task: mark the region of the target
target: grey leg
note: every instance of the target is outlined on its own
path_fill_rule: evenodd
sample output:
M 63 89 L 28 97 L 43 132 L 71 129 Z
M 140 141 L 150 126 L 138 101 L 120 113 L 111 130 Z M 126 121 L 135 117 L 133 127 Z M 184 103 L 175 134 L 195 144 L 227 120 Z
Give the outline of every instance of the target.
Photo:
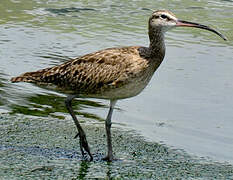
M 105 123 L 106 132 L 107 136 L 107 146 L 108 150 L 107 155 L 105 158 L 102 159 L 108 161 L 112 161 L 113 159 L 112 145 L 111 134 L 111 119 L 114 107 L 117 101 L 118 100 L 110 100 L 110 106 L 109 110 Z
M 76 95 L 71 95 L 67 97 L 65 101 L 66 107 L 68 111 L 72 117 L 76 126 L 78 130 L 78 133 L 75 137 L 79 136 L 80 140 L 80 149 L 83 157 L 85 155 L 84 150 L 88 153 L 90 157 L 90 161 L 94 160 L 93 159 L 92 155 L 91 155 L 87 140 L 86 141 L 86 136 L 84 131 L 81 126 L 76 116 L 75 115 L 74 111 L 73 111 L 71 103 L 74 98 L 78 96 Z

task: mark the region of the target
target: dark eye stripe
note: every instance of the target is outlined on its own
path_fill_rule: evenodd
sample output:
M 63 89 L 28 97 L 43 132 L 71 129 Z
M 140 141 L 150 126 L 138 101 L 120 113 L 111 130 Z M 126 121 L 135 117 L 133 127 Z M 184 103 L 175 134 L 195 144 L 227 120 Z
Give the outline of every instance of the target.
M 158 19 L 160 17 L 158 15 L 154 15 L 153 18 Z

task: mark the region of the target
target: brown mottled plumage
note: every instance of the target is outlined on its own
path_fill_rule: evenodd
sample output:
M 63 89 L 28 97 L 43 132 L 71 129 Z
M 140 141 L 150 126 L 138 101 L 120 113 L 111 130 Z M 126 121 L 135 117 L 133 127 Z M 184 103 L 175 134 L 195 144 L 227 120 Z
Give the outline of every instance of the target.
M 113 159 L 111 137 L 111 118 L 114 106 L 117 100 L 134 96 L 138 94 L 146 87 L 152 76 L 163 60 L 165 54 L 164 33 L 168 30 L 174 27 L 181 26 L 194 27 L 208 30 L 214 32 L 225 40 L 227 39 L 218 32 L 206 26 L 195 23 L 179 20 L 171 12 L 164 10 L 158 10 L 153 13 L 149 20 L 149 27 L 148 25 L 150 43 L 149 47 L 134 46 L 119 48 L 110 48 L 86 55 L 69 61 L 63 64 L 48 68 L 33 72 L 28 72 L 11 79 L 12 82 L 19 82 L 21 81 L 33 83 L 40 85 L 55 85 L 58 89 L 71 94 L 66 100 L 66 106 L 74 121 L 78 130 L 78 135 L 80 139 L 80 148 L 83 156 L 84 154 L 84 150 L 89 154 L 91 161 L 93 158 L 89 149 L 85 134 L 75 115 L 71 106 L 72 99 L 76 97 L 90 97 L 101 98 L 110 100 L 110 107 L 105 126 L 106 126 L 108 153 L 105 160 L 112 161 Z
M 93 53 L 71 60 L 60 65 L 44 69 L 34 72 L 27 72 L 18 77 L 12 78 L 11 82 L 17 82 L 21 81 L 35 83 L 41 85 L 47 85 L 51 84 L 56 85 L 60 90 L 69 91 L 73 91 L 78 94 L 88 97 L 95 97 L 109 99 L 121 99 L 137 95 L 145 86 L 149 81 L 154 72 L 161 62 L 158 58 L 156 60 L 148 56 L 147 58 L 148 48 L 144 47 L 132 46 L 131 47 L 117 48 L 110 48 Z M 135 86 L 128 86 L 131 82 L 135 83 L 135 81 L 141 79 L 137 89 Z M 122 89 L 126 89 L 127 92 L 122 91 Z M 164 57 L 164 52 L 160 54 Z M 121 91 L 118 92 L 119 87 Z

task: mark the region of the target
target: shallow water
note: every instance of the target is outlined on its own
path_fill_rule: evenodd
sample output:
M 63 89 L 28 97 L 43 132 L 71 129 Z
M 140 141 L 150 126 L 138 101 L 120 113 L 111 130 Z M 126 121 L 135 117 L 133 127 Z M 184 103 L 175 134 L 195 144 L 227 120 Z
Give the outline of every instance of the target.
M 233 105 L 232 81 L 233 75 L 233 42 L 233 35 L 232 31 L 233 23 L 232 9 L 233 5 L 232 1 L 172 1 L 124 1 L 112 2 L 107 0 L 103 1 L 56 1 L 40 0 L 32 1 L 27 0 L 15 1 L 1 1 L 0 14 L 0 113 L 20 114 L 25 118 L 29 115 L 63 119 L 69 117 L 64 108 L 64 95 L 49 91 L 26 83 L 16 84 L 11 84 L 8 79 L 27 71 L 31 71 L 61 63 L 70 58 L 82 55 L 108 47 L 135 45 L 148 45 L 147 28 L 147 20 L 152 11 L 158 9 L 170 9 L 181 19 L 189 20 L 211 26 L 220 31 L 228 38 L 227 43 L 212 33 L 198 29 L 180 28 L 167 33 L 166 38 L 166 58 L 155 74 L 148 87 L 138 96 L 130 99 L 119 101 L 113 116 L 113 122 L 123 128 L 135 130 L 149 140 L 153 142 L 159 142 L 176 149 L 180 149 L 193 155 L 199 157 L 209 158 L 215 161 L 233 163 L 233 113 L 232 109 Z M 82 116 L 93 120 L 93 124 L 103 121 L 107 112 L 108 102 L 96 99 L 78 100 L 75 105 L 77 110 Z

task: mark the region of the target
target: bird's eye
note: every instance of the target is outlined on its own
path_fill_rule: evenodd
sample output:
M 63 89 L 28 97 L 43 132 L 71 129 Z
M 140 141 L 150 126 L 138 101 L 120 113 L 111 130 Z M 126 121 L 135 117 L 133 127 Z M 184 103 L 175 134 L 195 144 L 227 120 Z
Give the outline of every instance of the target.
M 167 19 L 168 17 L 166 15 L 162 14 L 160 17 L 163 19 Z

